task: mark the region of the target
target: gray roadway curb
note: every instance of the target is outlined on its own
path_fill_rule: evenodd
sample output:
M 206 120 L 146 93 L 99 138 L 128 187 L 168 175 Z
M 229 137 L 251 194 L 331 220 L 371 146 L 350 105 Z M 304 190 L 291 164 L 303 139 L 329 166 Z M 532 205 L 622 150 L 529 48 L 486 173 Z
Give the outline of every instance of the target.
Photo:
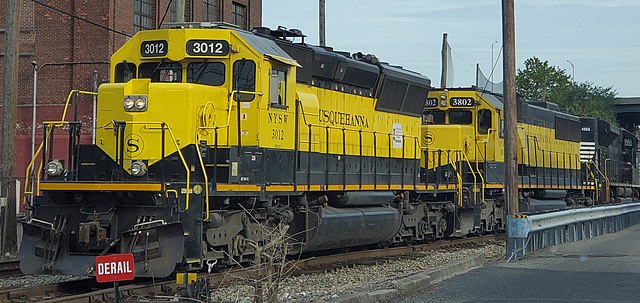
M 385 302 L 391 302 L 396 300 L 402 296 L 407 296 L 417 292 L 439 282 L 464 273 L 484 265 L 485 259 L 483 254 L 476 254 L 458 262 L 449 264 L 433 269 L 418 273 L 396 280 L 391 283 L 392 288 L 375 291 L 368 293 L 363 293 L 351 295 L 331 301 L 339 303 L 362 303 Z

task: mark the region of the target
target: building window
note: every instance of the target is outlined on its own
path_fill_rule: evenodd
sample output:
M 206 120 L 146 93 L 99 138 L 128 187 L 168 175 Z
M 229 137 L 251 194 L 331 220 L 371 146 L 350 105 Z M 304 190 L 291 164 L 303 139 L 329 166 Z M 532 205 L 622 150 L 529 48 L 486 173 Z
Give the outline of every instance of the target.
M 219 0 L 204 0 L 203 3 L 204 3 L 205 21 L 213 22 L 217 22 L 220 21 L 220 9 Z
M 170 9 L 171 11 L 171 17 L 173 22 L 176 22 L 178 18 L 176 1 L 171 1 Z M 190 17 L 191 8 L 190 5 L 190 1 L 185 1 L 184 4 L 185 4 L 184 13 L 184 20 L 185 22 L 189 22 L 191 18 Z
M 134 32 L 147 29 L 153 29 L 154 5 L 154 0 L 134 0 Z
M 233 23 L 243 29 L 247 29 L 247 9 L 244 5 L 234 2 L 232 4 L 232 11 Z

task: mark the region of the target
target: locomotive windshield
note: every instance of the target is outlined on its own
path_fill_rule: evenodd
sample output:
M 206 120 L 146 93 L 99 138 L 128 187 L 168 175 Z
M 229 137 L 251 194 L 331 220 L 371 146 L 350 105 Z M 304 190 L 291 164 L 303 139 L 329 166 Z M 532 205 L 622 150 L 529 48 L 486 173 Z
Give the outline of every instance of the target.
M 449 113 L 449 124 L 454 124 L 467 125 L 472 123 L 472 112 L 468 110 L 450 110 Z
M 151 82 L 182 82 L 182 67 L 180 63 L 174 62 L 164 62 L 160 62 L 142 63 L 139 67 L 139 78 L 151 78 Z
M 115 74 L 115 82 L 118 83 L 123 83 L 128 81 L 131 79 L 135 78 L 136 72 L 136 65 L 132 63 L 122 62 L 123 63 L 119 63 L 116 65 Z
M 428 110 L 423 112 L 423 124 L 445 124 L 445 112 L 441 110 Z
M 224 63 L 220 62 L 192 62 L 187 65 L 187 82 L 192 83 L 208 85 L 215 86 L 219 86 L 224 84 L 225 80 L 225 67 Z

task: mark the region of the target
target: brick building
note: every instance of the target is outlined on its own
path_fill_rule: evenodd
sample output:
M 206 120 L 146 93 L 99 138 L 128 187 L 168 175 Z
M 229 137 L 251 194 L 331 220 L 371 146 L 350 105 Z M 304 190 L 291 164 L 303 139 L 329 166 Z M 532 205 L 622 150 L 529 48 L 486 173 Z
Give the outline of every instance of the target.
M 162 24 L 176 19 L 176 1 L 164 0 L 117 0 L 103 1 L 75 0 L 22 0 L 20 45 L 19 50 L 19 74 L 17 114 L 16 159 L 16 178 L 24 179 L 26 167 L 32 155 L 32 114 L 34 67 L 37 71 L 37 90 L 36 109 L 37 123 L 35 139 L 36 149 L 42 138 L 42 121 L 59 120 L 69 93 L 72 89 L 91 91 L 102 82 L 109 81 L 108 61 L 112 53 L 139 30 L 159 28 Z M 234 24 L 242 28 L 249 29 L 261 25 L 262 0 L 186 0 L 185 21 L 221 21 Z M 89 96 L 81 96 L 78 100 L 77 115 L 83 126 L 81 141 L 85 143 L 91 142 L 93 109 L 93 99 Z M 4 69 L 4 21 L 0 21 L 0 69 Z M 5 20 L 7 6 L 0 6 L 0 20 Z M 53 148 L 62 152 L 66 147 L 66 141 L 58 139 L 60 146 Z M 71 119 L 75 113 L 72 105 L 66 117 Z M 0 71 L 0 84 L 4 75 Z M 0 85 L 0 94 L 3 89 Z

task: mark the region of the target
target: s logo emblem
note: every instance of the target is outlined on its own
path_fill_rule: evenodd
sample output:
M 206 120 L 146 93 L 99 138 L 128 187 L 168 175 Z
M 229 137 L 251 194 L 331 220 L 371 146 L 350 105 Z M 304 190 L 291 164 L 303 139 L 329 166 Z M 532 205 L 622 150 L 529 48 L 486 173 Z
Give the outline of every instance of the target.
M 125 140 L 125 151 L 128 156 L 134 157 L 139 156 L 142 152 L 144 148 L 144 142 L 142 138 L 138 135 L 136 134 L 129 134 Z
M 424 133 L 423 138 L 423 143 L 426 145 L 430 145 L 434 143 L 435 137 L 433 133 L 429 131 L 428 131 Z

